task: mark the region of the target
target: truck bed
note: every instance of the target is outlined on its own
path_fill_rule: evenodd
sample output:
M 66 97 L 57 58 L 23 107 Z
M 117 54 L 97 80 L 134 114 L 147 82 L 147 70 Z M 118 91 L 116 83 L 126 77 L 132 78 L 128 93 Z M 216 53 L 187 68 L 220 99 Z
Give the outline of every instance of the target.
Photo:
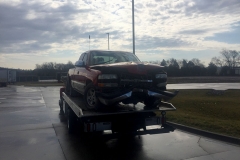
M 134 105 L 133 104 L 127 105 L 121 103 L 119 104 L 110 106 L 100 110 L 91 110 L 86 107 L 82 97 L 73 97 L 69 96 L 62 91 L 61 96 L 59 103 L 61 109 L 62 108 L 64 114 L 68 115 L 68 123 L 75 124 L 75 117 L 83 124 L 84 132 L 91 132 L 107 130 L 112 130 L 113 133 L 117 132 L 128 131 L 133 130 L 134 131 L 138 130 L 142 128 L 146 131 L 146 126 L 156 125 L 160 125 L 164 126 L 165 122 L 165 117 L 166 111 L 173 111 L 177 109 L 170 103 L 163 102 L 155 108 L 151 108 L 145 107 L 145 105 L 141 103 Z M 70 124 L 69 133 L 72 127 Z
M 173 111 L 177 109 L 170 103 L 164 102 L 160 105 L 155 108 L 147 108 L 143 103 L 139 103 L 135 105 L 131 104 L 126 105 L 121 103 L 116 105 L 110 106 L 100 110 L 90 110 L 86 107 L 82 97 L 71 97 L 63 93 L 62 96 L 64 100 L 68 103 L 78 117 L 92 116 L 109 115 L 115 115 L 131 113 L 138 112 L 136 113 L 143 112 L 154 112 L 169 111 Z

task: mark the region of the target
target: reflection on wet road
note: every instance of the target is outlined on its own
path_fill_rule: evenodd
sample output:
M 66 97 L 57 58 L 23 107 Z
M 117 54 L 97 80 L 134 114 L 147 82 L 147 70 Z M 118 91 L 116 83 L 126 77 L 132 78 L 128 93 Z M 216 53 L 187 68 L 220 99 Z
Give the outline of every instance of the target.
M 162 131 L 159 126 L 152 127 L 157 130 L 151 134 L 137 136 L 115 135 L 111 135 L 107 133 L 95 135 L 81 135 L 77 133 L 73 135 L 69 135 L 67 131 L 66 120 L 63 116 L 59 116 L 59 108 L 58 104 L 59 96 L 59 87 L 44 87 L 40 88 L 34 87 L 16 87 L 13 86 L 5 88 L 0 88 L 0 160 L 11 160 L 16 159 L 33 160 L 51 160 L 56 159 L 60 160 L 91 159 L 149 159 L 164 159 L 201 160 L 207 159 L 211 160 L 222 159 L 226 159 L 236 160 L 240 159 L 240 148 L 236 146 L 186 133 L 176 130 L 170 132 L 171 128 Z

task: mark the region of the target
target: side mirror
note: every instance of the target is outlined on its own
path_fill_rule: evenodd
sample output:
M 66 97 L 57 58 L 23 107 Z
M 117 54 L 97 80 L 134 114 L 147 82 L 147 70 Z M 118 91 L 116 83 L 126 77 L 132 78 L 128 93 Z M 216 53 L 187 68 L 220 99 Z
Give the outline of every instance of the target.
M 79 60 L 75 62 L 75 66 L 78 67 L 84 67 L 85 66 L 84 61 L 80 60 Z

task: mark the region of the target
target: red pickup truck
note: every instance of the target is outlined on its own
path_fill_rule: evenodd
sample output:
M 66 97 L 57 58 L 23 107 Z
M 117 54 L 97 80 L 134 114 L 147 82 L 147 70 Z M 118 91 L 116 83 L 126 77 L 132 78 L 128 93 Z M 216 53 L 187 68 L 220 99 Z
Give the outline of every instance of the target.
M 167 100 L 172 98 L 178 93 L 174 91 L 174 93 L 166 91 L 166 87 L 167 75 L 163 70 L 162 66 L 146 63 L 142 63 L 135 55 L 129 52 L 117 51 L 90 50 L 82 53 L 79 59 L 75 64 L 75 68 L 70 69 L 67 76 L 66 90 L 71 96 L 75 96 L 80 93 L 83 97 L 87 107 L 90 109 L 99 109 L 105 106 L 112 106 L 112 104 L 120 103 L 121 102 L 125 104 L 143 102 L 148 108 L 156 107 L 156 104 L 161 103 L 162 100 Z

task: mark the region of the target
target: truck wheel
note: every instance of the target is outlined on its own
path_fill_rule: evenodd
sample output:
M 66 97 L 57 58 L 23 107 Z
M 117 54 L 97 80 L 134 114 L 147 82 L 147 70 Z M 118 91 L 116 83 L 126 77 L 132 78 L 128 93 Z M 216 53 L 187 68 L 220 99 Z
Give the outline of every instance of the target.
M 59 115 L 64 115 L 63 106 L 63 100 L 61 99 L 59 100 L 59 104 L 60 110 Z
M 96 95 L 96 93 L 94 85 L 91 83 L 89 83 L 86 88 L 84 94 L 84 98 L 86 105 L 87 108 L 90 109 L 97 109 L 97 110 L 101 108 L 102 105 L 98 99 Z
M 75 132 L 77 121 L 77 117 L 73 111 L 71 110 L 73 109 L 69 109 L 68 114 L 68 124 L 67 124 L 68 126 L 68 130 L 69 134 L 73 134 Z

